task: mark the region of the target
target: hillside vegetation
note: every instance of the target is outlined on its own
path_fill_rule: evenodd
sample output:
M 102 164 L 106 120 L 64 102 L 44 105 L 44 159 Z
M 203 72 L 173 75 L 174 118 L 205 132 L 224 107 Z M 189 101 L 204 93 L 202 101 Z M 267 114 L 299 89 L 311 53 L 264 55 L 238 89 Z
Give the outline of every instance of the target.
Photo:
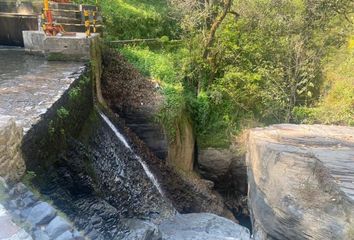
M 159 82 L 166 100 L 157 119 L 163 123 L 168 134 L 173 140 L 174 127 L 183 114 L 192 118 L 198 144 L 202 147 L 227 147 L 233 137 L 245 128 L 283 122 L 341 124 L 353 125 L 354 110 L 353 55 L 353 44 L 350 39 L 353 33 L 353 2 L 349 0 L 334 1 L 330 0 L 280 0 L 227 0 L 223 1 L 163 0 L 150 1 L 146 0 L 104 0 L 100 2 L 106 26 L 106 40 L 153 38 L 160 39 L 159 44 L 145 44 L 123 45 L 116 48 L 120 53 L 146 76 L 153 78 Z M 171 39 L 181 40 L 176 44 L 169 43 Z

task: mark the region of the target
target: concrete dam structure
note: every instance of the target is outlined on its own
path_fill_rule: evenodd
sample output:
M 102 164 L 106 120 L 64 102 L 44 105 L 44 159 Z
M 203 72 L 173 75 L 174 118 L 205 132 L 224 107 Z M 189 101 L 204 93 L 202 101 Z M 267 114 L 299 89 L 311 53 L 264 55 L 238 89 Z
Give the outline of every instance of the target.
M 0 45 L 17 46 L 25 47 L 24 46 L 22 31 L 36 31 L 41 29 L 44 20 L 42 18 L 43 1 L 34 0 L 34 1 L 25 0 L 21 1 L 17 0 L 0 0 Z M 84 12 L 85 10 L 92 11 L 97 11 L 96 6 L 83 4 L 66 4 L 54 2 L 49 2 L 51 11 L 54 17 L 55 22 L 63 27 L 66 32 L 86 32 Z M 95 27 L 98 33 L 102 31 L 102 21 L 101 17 L 97 12 Z M 93 15 L 89 16 L 92 25 L 93 23 Z

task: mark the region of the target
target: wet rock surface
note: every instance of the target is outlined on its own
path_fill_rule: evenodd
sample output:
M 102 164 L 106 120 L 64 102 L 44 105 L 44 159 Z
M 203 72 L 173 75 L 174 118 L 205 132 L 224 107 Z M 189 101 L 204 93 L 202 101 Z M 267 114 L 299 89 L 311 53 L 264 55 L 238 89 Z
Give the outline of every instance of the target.
M 2 204 L 0 204 L 0 224 L 1 228 L 0 233 L 0 239 L 3 240 L 11 239 L 14 240 L 32 240 L 32 237 L 23 229 L 19 226 L 14 223 L 10 215 L 6 210 Z
M 144 219 L 145 223 L 153 222 L 157 223 L 174 214 L 176 210 L 162 196 L 150 180 L 133 152 L 122 143 L 100 117 L 97 115 L 94 121 L 80 141 L 71 139 L 67 149 L 49 171 L 38 177 L 37 181 L 42 193 L 52 199 L 54 204 L 66 214 L 85 235 L 92 239 L 124 239 L 128 236 L 142 236 L 146 233 L 134 225 L 125 224 L 126 219 Z
M 255 231 L 255 239 L 354 239 L 354 128 L 347 127 L 314 125 L 285 125 L 276 125 L 266 128 L 259 128 L 251 130 L 249 134 L 247 159 L 249 179 L 249 196 Z

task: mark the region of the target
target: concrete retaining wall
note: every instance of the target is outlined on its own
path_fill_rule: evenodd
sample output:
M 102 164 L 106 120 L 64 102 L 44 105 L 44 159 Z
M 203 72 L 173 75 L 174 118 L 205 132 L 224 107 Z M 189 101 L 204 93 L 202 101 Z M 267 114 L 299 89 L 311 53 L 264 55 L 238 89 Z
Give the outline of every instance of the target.
M 85 121 L 92 110 L 93 103 L 92 96 L 92 86 L 91 81 L 90 72 L 88 69 L 71 84 L 70 88 L 66 90 L 60 99 L 56 102 L 53 105 L 46 113 L 42 115 L 40 121 L 29 130 L 24 137 L 22 145 L 22 150 L 27 168 L 34 171 L 39 169 L 44 170 L 51 165 L 56 156 L 67 147 L 67 140 L 71 138 L 79 135 Z
M 12 14 L 8 14 L 0 13 L 0 45 L 22 46 L 23 48 L 24 44 L 22 35 L 22 31 L 27 30 L 34 30 L 38 29 L 38 19 L 36 15 L 26 15 Z
M 40 31 L 23 31 L 23 36 L 25 49 L 28 53 L 40 55 L 44 55 L 48 60 L 81 61 L 86 61 L 90 60 L 90 45 L 94 42 L 92 41 L 100 35 L 97 34 L 92 34 L 88 39 L 84 33 L 77 33 L 72 36 L 45 36 L 44 32 Z

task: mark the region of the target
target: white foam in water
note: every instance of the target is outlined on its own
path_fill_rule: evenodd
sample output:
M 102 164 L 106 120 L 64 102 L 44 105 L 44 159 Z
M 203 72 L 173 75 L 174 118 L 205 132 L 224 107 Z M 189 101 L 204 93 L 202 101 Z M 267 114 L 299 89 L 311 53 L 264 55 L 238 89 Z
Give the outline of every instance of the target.
M 136 158 L 142 166 L 145 172 L 154 185 L 162 196 L 164 197 L 164 194 L 157 180 L 153 174 L 150 170 L 147 165 L 140 157 L 135 154 L 129 145 L 125 138 L 118 130 L 115 126 L 104 113 L 100 112 L 99 113 L 100 115 L 107 124 L 113 131 L 118 138 L 125 146 L 127 148 L 132 152 L 133 152 Z

